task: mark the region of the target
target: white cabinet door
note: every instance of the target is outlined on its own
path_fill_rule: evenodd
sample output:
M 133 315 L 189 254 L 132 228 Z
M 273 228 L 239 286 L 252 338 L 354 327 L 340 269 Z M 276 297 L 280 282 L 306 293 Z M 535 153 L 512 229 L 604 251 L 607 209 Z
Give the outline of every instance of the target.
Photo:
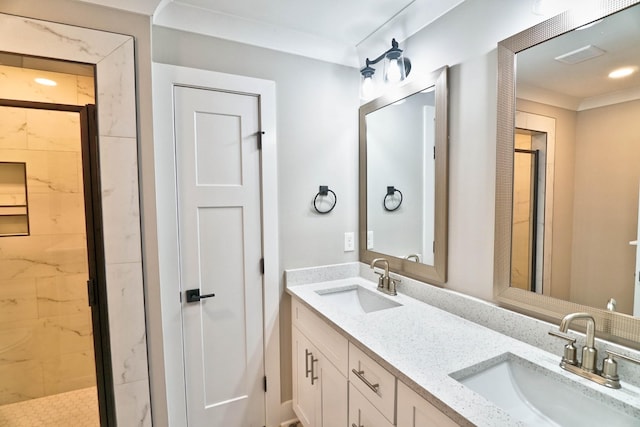
M 452 420 L 401 382 L 398 380 L 397 389 L 398 387 L 397 412 L 397 427 L 454 427 L 458 425 Z
M 292 338 L 293 352 L 292 356 L 293 370 L 293 408 L 300 421 L 306 427 L 313 427 L 320 426 L 321 409 L 320 376 L 318 375 L 319 367 L 318 352 L 306 337 L 296 327 L 292 327 Z
M 320 382 L 322 406 L 321 417 L 322 427 L 340 427 L 346 425 L 348 412 L 347 380 L 333 364 L 325 357 L 321 354 L 320 367 Z
M 349 415 L 348 424 L 349 427 L 393 427 L 393 424 L 382 415 L 375 406 L 368 401 L 351 382 L 349 385 L 349 400 L 348 411 Z

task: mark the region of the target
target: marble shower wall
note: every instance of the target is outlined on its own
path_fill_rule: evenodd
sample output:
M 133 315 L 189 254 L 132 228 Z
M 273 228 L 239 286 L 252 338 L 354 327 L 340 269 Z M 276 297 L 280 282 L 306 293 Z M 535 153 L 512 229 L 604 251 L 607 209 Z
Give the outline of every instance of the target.
M 95 385 L 95 374 L 91 320 L 86 291 L 87 265 L 79 118 L 77 113 L 5 107 L 0 107 L 0 161 L 26 162 L 30 236 L 0 237 L 0 379 L 0 405 L 63 392 Z M 93 78 L 56 73 L 48 73 L 0 65 L 0 90 L 5 98 L 74 104 L 93 103 Z M 34 83 L 34 77 L 45 77 L 59 82 L 57 87 L 45 87 Z

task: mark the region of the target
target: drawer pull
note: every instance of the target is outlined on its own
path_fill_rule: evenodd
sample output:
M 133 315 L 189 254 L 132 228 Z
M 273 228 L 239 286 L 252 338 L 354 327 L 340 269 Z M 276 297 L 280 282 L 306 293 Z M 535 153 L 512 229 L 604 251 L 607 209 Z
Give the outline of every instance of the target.
M 363 425 L 359 425 L 359 426 L 354 423 L 353 422 L 351 427 L 365 427 Z
M 355 368 L 351 370 L 355 375 L 367 385 L 373 392 L 377 394 L 378 392 L 379 385 L 378 383 L 374 384 L 371 384 L 364 376 L 364 371 L 357 371 Z
M 313 357 L 311 352 L 308 351 L 308 349 L 305 349 L 305 377 L 308 378 L 310 373 L 312 373 L 312 371 L 313 365 L 311 369 L 309 367 L 309 356 Z
M 313 357 L 312 353 L 311 356 L 311 384 L 314 385 L 315 380 L 319 379 L 318 378 L 315 374 L 314 364 L 319 361 L 318 360 L 318 359 Z

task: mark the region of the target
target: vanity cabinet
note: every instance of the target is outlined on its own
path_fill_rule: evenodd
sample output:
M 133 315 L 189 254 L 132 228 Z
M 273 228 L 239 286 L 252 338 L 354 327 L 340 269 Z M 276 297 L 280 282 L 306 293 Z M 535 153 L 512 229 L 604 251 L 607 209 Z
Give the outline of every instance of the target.
M 382 366 L 339 333 L 297 300 L 292 299 L 292 325 L 293 403 L 294 412 L 305 427 L 453 427 L 457 424 L 404 384 Z
M 456 423 L 443 413 L 420 396 L 403 383 L 398 380 L 397 389 L 397 427 L 455 427 L 459 424 Z
M 347 367 L 348 343 L 346 339 L 299 303 L 294 302 L 292 309 L 293 321 L 292 336 L 293 352 L 292 356 L 293 370 L 293 408 L 299 419 L 305 427 L 334 427 L 347 425 Z

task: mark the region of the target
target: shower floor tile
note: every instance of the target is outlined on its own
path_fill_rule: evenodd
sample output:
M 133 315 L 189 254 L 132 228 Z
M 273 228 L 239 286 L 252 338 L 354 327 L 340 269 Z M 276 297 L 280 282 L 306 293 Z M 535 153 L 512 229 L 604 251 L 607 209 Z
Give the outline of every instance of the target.
M 99 419 L 96 387 L 82 389 L 58 394 L 16 403 L 0 406 L 0 427 L 64 427 L 73 426 L 100 427 Z

